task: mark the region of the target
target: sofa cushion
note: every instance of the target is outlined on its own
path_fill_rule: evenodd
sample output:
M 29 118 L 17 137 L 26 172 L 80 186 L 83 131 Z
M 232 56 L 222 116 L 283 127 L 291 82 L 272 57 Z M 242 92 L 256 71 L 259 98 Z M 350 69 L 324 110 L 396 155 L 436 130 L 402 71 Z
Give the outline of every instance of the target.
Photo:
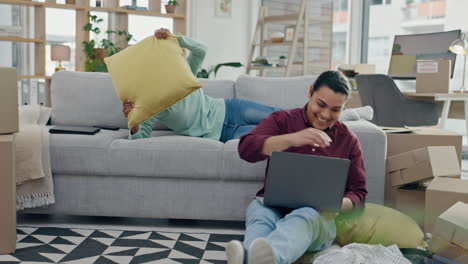
M 51 103 L 52 107 L 51 116 L 51 124 L 60 125 L 69 125 L 86 126 L 103 125 L 116 126 L 123 128 L 127 128 L 127 121 L 122 112 L 122 104 L 115 92 L 110 77 L 109 73 L 99 73 L 60 71 L 52 75 L 51 92 Z
M 50 134 L 50 151 L 52 172 L 55 174 L 68 174 L 91 175 L 108 175 L 108 148 L 112 141 L 116 139 L 127 138 L 127 130 L 112 131 L 106 130 L 101 130 L 100 132 L 94 135 L 53 134 Z
M 144 139 L 132 140 L 116 140 L 110 145 L 109 152 L 109 171 L 111 175 L 130 176 L 166 177 L 181 178 L 214 179 L 219 179 L 220 175 L 222 143 L 216 140 L 193 137 L 175 135 L 170 131 L 153 131 L 153 137 Z
M 223 147 L 222 158 L 222 172 L 221 177 L 225 180 L 256 180 L 263 181 L 265 175 L 266 161 L 259 162 L 255 163 L 250 163 L 241 159 L 238 153 L 238 149 L 239 139 L 234 139 L 236 140 L 231 140 L 225 143 Z
M 206 95 L 216 98 L 220 98 L 229 99 L 235 98 L 235 90 L 234 88 L 235 82 L 231 80 L 218 80 L 199 78 L 198 80 L 202 85 L 202 87 Z
M 240 99 L 245 99 L 272 106 L 288 109 L 303 107 L 308 100 L 307 96 L 308 90 L 318 76 L 306 76 L 282 78 L 266 77 L 254 77 L 245 75 L 239 77 L 236 82 L 235 87 L 236 97 Z

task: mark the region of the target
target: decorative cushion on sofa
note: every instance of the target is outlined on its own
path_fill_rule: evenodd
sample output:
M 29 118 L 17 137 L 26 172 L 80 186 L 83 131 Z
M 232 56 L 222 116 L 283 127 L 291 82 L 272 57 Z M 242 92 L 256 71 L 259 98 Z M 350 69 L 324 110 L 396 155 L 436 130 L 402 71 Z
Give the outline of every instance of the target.
M 159 40 L 153 36 L 149 37 L 130 47 L 112 56 L 104 59 L 110 72 L 113 85 L 120 100 L 124 102 L 127 101 L 132 103 L 136 106 L 130 113 L 128 119 L 128 127 L 130 128 L 164 110 L 168 107 L 174 104 L 201 86 L 191 71 L 176 36 L 172 35 L 167 40 Z
M 381 244 L 387 246 L 394 244 L 401 248 L 415 248 L 419 246 L 426 246 L 424 239 L 424 235 L 417 223 L 410 217 L 402 213 L 391 208 L 376 204 L 366 203 L 365 207 L 361 209 L 356 209 L 349 213 L 342 213 L 336 218 L 337 234 L 336 241 L 343 246 L 352 243 Z

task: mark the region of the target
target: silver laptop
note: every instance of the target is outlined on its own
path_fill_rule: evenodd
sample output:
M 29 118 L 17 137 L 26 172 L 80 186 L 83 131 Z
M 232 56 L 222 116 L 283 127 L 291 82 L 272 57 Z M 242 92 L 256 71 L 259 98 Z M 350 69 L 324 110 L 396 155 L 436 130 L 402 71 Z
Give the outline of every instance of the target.
M 273 152 L 271 156 L 268 170 L 264 196 L 264 204 L 268 206 L 294 209 L 304 207 L 311 207 L 319 211 L 325 211 L 336 212 L 341 209 L 342 201 L 345 190 L 350 162 L 348 159 L 342 159 L 311 155 L 286 152 Z

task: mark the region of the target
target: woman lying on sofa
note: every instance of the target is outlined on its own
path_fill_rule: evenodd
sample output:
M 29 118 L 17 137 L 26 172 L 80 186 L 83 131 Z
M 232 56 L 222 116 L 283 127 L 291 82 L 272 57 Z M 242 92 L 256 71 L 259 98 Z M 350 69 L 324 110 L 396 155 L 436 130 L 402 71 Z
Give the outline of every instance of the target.
M 203 89 L 200 88 L 170 107 L 149 119 L 132 128 L 129 133 L 129 139 L 133 139 L 148 138 L 156 121 L 160 122 L 176 132 L 177 134 L 198 137 L 209 138 L 226 142 L 229 140 L 238 138 L 252 130 L 258 124 L 271 113 L 281 109 L 260 104 L 247 100 L 214 98 L 204 94 Z M 179 39 L 180 46 L 190 51 L 187 61 L 191 69 L 193 74 L 197 73 L 206 55 L 206 46 L 182 35 Z M 155 31 L 155 37 L 159 39 L 165 39 L 172 33 L 167 29 L 162 28 Z M 135 105 L 125 102 L 123 104 L 123 112 L 126 118 Z

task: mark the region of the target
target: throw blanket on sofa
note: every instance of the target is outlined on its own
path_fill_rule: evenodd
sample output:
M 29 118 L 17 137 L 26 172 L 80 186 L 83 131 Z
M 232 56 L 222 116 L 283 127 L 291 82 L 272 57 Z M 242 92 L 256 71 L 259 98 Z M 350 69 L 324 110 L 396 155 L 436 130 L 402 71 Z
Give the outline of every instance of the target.
M 21 106 L 19 110 L 19 131 L 16 135 L 15 140 L 16 175 L 17 191 L 17 210 L 21 210 L 28 208 L 42 207 L 56 202 L 53 191 L 53 186 L 49 150 L 49 137 L 48 128 L 45 126 L 50 116 L 50 108 L 38 106 Z

